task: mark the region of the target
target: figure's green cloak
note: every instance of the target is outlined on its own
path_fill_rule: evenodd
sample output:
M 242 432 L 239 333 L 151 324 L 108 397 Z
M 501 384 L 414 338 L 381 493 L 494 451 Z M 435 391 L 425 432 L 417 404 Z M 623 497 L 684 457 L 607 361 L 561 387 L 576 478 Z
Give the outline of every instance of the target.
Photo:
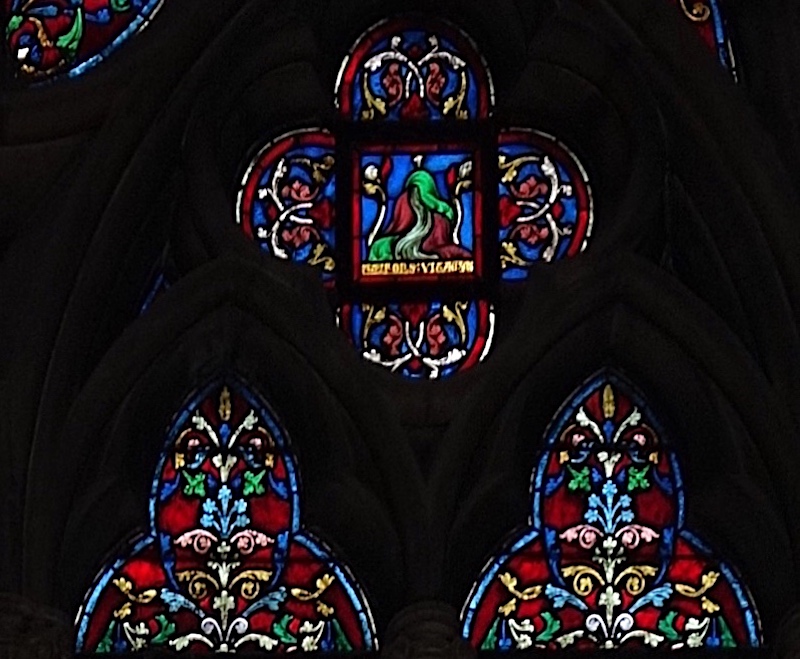
M 429 212 L 437 212 L 453 222 L 455 214 L 453 207 L 446 201 L 439 196 L 435 181 L 432 175 L 425 170 L 416 170 L 407 178 L 405 186 L 406 191 L 416 190 L 421 203 Z M 369 250 L 368 261 L 389 261 L 394 260 L 394 245 L 401 236 L 395 235 L 377 238 Z

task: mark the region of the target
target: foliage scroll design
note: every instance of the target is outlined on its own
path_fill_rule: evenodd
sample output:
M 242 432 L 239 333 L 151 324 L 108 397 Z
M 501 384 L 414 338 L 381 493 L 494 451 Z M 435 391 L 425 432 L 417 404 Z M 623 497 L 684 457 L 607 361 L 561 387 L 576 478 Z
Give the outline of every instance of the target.
M 150 497 L 150 528 L 101 569 L 77 617 L 77 652 L 127 652 L 148 648 L 208 652 L 367 651 L 377 649 L 374 626 L 365 596 L 349 571 L 322 542 L 302 527 L 297 467 L 285 435 L 266 403 L 239 381 L 231 378 L 209 385 L 190 399 L 173 421 L 158 463 Z
M 358 38 L 341 66 L 336 86 L 336 104 L 342 114 L 355 121 L 464 121 L 489 117 L 494 101 L 493 83 L 487 67 L 470 38 L 442 21 L 428 19 L 421 21 L 410 17 L 384 20 L 371 27 Z
M 685 527 L 683 485 L 678 461 L 642 396 L 620 375 L 606 370 L 590 379 L 567 401 L 546 433 L 546 446 L 534 472 L 532 482 L 532 510 L 529 526 L 515 536 L 485 567 L 462 611 L 463 635 L 475 647 L 486 650 L 629 648 L 646 647 L 674 649 L 760 646 L 761 636 L 758 616 L 751 596 L 733 569 Z

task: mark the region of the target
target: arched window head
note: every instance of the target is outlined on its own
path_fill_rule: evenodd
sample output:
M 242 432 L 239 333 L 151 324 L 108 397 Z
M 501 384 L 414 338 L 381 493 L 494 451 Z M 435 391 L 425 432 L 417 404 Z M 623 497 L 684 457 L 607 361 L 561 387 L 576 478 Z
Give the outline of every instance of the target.
M 718 557 L 685 526 L 683 485 L 678 460 L 642 396 L 620 376 L 605 370 L 585 383 L 561 408 L 546 434 L 546 446 L 532 475 L 532 511 L 528 527 L 518 534 L 486 565 L 462 612 L 464 637 L 476 648 L 504 651 L 531 648 L 698 648 L 760 646 L 761 640 L 758 618 L 752 599 L 733 568 Z
M 298 471 L 285 434 L 265 402 L 236 379 L 212 383 L 193 396 L 174 417 L 158 460 L 149 504 L 150 528 L 104 566 L 88 593 L 77 619 L 77 652 L 125 652 L 147 648 L 207 652 L 357 651 L 376 650 L 374 627 L 365 597 L 351 574 L 320 541 L 303 528 Z
M 344 117 L 356 121 L 424 121 L 485 119 L 490 115 L 495 99 L 489 71 L 471 40 L 464 33 L 444 21 L 406 17 L 382 21 L 369 29 L 358 39 L 341 65 L 335 93 L 337 106 Z
M 491 76 L 471 39 L 450 23 L 425 17 L 402 17 L 379 22 L 360 37 L 342 63 L 335 94 L 342 121 L 335 133 L 319 128 L 294 130 L 269 141 L 246 166 L 237 197 L 237 219 L 244 233 L 273 257 L 317 268 L 331 295 L 341 326 L 364 360 L 411 380 L 439 380 L 464 372 L 488 356 L 492 346 L 496 318 L 493 303 L 503 287 L 527 280 L 534 264 L 573 257 L 585 248 L 592 228 L 592 197 L 585 171 L 573 153 L 553 137 L 532 129 L 518 128 L 496 131 L 488 120 L 494 104 Z
M 5 4 L 5 39 L 11 62 L 20 77 L 34 82 L 60 76 L 74 77 L 80 75 L 104 60 L 131 37 L 143 29 L 150 21 L 164 0 L 103 0 L 88 2 L 81 0 L 3 0 Z

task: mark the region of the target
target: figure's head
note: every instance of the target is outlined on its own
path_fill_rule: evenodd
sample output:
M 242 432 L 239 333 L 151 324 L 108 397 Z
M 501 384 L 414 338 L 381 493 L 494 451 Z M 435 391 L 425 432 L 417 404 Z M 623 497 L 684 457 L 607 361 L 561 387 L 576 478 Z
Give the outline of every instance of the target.
M 418 169 L 411 173 L 406 181 L 406 188 L 415 192 L 422 205 L 428 210 L 442 214 L 449 220 L 453 219 L 455 215 L 454 211 L 451 205 L 440 196 L 435 179 L 429 172 L 424 169 Z

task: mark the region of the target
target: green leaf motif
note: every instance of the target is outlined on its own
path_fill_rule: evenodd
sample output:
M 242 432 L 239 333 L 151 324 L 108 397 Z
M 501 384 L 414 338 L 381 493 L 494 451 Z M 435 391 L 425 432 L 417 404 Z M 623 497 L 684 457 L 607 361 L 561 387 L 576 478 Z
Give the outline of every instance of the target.
M 69 32 L 60 36 L 56 41 L 56 47 L 66 50 L 69 54 L 74 55 L 78 48 L 83 32 L 83 14 L 82 9 L 78 7 L 75 15 L 75 19 Z
M 659 621 L 658 628 L 664 635 L 667 640 L 672 641 L 676 641 L 680 639 L 680 635 L 674 627 L 674 621 L 677 616 L 677 611 L 669 611 L 664 618 Z
M 723 648 L 731 648 L 738 647 L 729 627 L 721 615 L 717 620 L 720 629 L 721 643 Z
M 584 491 L 588 492 L 591 491 L 591 486 L 589 476 L 589 466 L 584 466 L 580 471 L 573 469 L 568 463 L 567 468 L 571 475 L 571 479 L 568 485 L 569 491 Z
M 265 489 L 261 482 L 263 479 L 266 472 L 267 471 L 263 470 L 261 472 L 255 473 L 248 471 L 244 472 L 244 482 L 243 495 L 248 496 L 252 494 L 261 495 L 265 493 Z
M 545 628 L 536 636 L 536 641 L 547 642 L 551 640 L 555 634 L 561 627 L 561 622 L 550 613 L 546 610 L 540 615 L 545 622 Z
M 126 11 L 130 9 L 130 4 L 129 0 L 110 0 L 110 5 L 112 10 L 117 13 L 121 13 Z
M 203 498 L 206 494 L 205 485 L 205 474 L 202 472 L 196 475 L 192 475 L 184 471 L 183 474 L 187 482 L 183 491 L 185 495 L 190 496 L 196 495 Z
M 153 639 L 152 644 L 162 644 L 166 643 L 171 635 L 174 634 L 176 627 L 174 623 L 167 620 L 167 618 L 163 615 L 157 615 L 156 619 L 160 627 L 158 634 Z
M 646 465 L 640 469 L 633 466 L 629 467 L 628 488 L 629 492 L 633 491 L 638 488 L 644 490 L 648 489 L 650 487 L 650 483 L 647 477 L 647 473 L 649 469 L 650 465 Z
M 292 620 L 292 616 L 289 614 L 285 614 L 278 622 L 274 623 L 272 630 L 273 635 L 286 645 L 293 645 L 297 643 L 297 638 L 288 631 L 288 627 Z
M 331 622 L 334 634 L 334 640 L 335 650 L 341 652 L 352 652 L 353 648 L 346 636 L 338 620 L 334 618 Z
M 6 36 L 15 30 L 21 25 L 23 21 L 23 17 L 20 15 L 13 15 L 9 20 L 6 29 Z
M 499 618 L 494 621 L 494 622 L 483 641 L 480 648 L 482 650 L 495 650 L 497 646 L 497 632 L 500 622 Z
M 108 653 L 112 652 L 113 647 L 113 643 L 112 634 L 115 627 L 116 621 L 112 620 L 106 632 L 103 637 L 100 641 L 95 651 L 98 653 Z

